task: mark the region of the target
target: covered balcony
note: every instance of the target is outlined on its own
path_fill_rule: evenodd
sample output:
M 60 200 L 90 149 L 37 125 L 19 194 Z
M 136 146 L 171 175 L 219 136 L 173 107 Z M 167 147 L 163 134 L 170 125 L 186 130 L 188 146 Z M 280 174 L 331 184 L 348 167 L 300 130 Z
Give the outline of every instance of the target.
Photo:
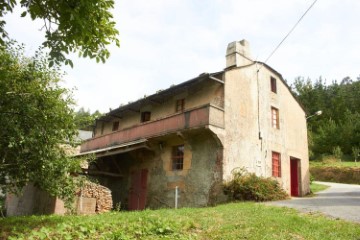
M 220 128 L 224 128 L 224 110 L 211 104 L 207 104 L 202 106 L 186 110 L 183 112 L 170 115 L 151 121 L 143 123 L 140 123 L 129 128 L 123 129 L 104 135 L 87 140 L 81 146 L 81 154 L 96 152 L 107 149 L 111 149 L 128 145 L 132 142 L 146 141 L 148 139 L 180 131 L 206 127 L 211 126 Z

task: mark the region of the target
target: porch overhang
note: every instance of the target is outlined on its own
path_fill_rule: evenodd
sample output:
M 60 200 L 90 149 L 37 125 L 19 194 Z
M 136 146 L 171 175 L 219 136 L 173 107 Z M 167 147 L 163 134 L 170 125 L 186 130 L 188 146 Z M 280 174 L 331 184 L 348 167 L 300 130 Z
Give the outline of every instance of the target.
M 113 151 L 113 148 L 122 148 L 126 144 L 140 144 L 136 141 L 141 141 L 175 133 L 180 131 L 184 131 L 201 128 L 205 128 L 209 126 L 224 128 L 224 109 L 212 104 L 206 104 L 204 105 L 185 110 L 184 112 L 178 112 L 167 116 L 143 123 L 137 124 L 131 127 L 123 129 L 89 139 L 82 143 L 80 151 L 82 153 L 93 153 L 98 154 L 105 151 Z
M 147 143 L 148 140 L 143 138 L 138 140 L 133 141 L 108 147 L 89 151 L 78 153 L 80 154 L 74 155 L 77 156 L 82 156 L 86 155 L 95 154 L 96 157 L 101 157 L 119 154 L 131 151 L 142 148 L 150 149 Z

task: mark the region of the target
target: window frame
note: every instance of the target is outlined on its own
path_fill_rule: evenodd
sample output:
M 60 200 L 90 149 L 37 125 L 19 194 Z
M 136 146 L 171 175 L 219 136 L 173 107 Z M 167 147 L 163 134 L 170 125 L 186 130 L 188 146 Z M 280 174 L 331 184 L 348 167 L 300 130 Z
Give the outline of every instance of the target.
M 176 112 L 183 112 L 185 108 L 185 98 L 181 98 L 183 99 L 178 99 L 176 100 L 175 109 Z
M 100 135 L 103 135 L 104 133 L 105 127 L 105 123 L 103 122 L 101 122 L 101 126 Z
M 279 109 L 272 106 L 271 109 L 271 124 L 272 128 L 279 129 L 280 129 L 280 122 L 279 113 Z
M 184 166 L 184 144 L 180 145 L 177 145 L 172 147 L 172 152 L 171 156 L 172 162 L 171 167 L 172 171 L 182 171 Z
M 119 128 L 119 121 L 113 121 L 115 122 L 111 122 L 113 123 L 112 127 L 112 131 L 117 131 Z
M 272 156 L 271 154 L 272 160 L 272 176 L 275 177 L 281 178 L 281 154 L 279 152 L 273 151 L 272 152 Z
M 276 95 L 277 93 L 277 82 L 276 78 L 272 77 L 270 77 L 270 84 L 271 92 L 275 93 Z
M 151 120 L 151 112 L 149 111 L 143 111 L 145 112 L 141 112 L 141 120 L 140 118 L 141 123 L 147 122 Z

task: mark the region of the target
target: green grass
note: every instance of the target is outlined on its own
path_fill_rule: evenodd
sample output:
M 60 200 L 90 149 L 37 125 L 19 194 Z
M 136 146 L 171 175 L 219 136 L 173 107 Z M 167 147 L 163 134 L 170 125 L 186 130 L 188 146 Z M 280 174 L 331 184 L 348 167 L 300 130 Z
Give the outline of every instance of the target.
M 322 191 L 328 188 L 329 188 L 329 186 L 321 184 L 313 183 L 311 183 L 310 186 L 311 193 L 315 194 L 316 193 L 320 191 Z
M 244 203 L 234 203 L 205 208 L 187 208 L 175 210 L 168 209 L 158 210 L 148 210 L 140 212 L 114 212 L 100 215 L 88 216 L 40 216 L 4 218 L 0 220 L 0 236 L 5 239 L 116 239 L 257 239 L 358 239 L 360 235 L 360 225 L 339 220 L 333 220 L 317 214 L 309 214 L 299 213 L 292 209 L 275 207 L 257 203 L 248 202 Z

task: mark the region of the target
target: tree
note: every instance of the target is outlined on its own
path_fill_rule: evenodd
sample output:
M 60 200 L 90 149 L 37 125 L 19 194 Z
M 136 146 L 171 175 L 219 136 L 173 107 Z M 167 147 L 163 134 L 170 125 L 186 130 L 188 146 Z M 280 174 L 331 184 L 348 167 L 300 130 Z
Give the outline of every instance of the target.
M 326 85 L 324 81 L 320 78 L 313 83 L 310 79 L 305 80 L 299 76 L 294 82 L 292 89 L 298 99 L 304 107 L 307 114 L 312 114 L 318 110 L 322 110 L 323 114 L 319 117 L 315 118 L 311 118 L 308 122 L 308 128 L 311 138 L 309 142 L 310 151 L 314 156 L 322 154 L 333 154 L 333 149 L 341 149 L 345 155 L 352 155 L 352 148 L 358 146 L 360 141 L 360 98 L 358 97 L 360 92 L 360 83 L 359 78 L 355 81 L 348 77 L 344 78 L 339 85 L 335 80 L 330 85 Z
M 75 123 L 78 129 L 81 130 L 86 130 L 90 131 L 93 130 L 94 121 L 102 115 L 98 110 L 96 111 L 92 114 L 91 115 L 90 110 L 85 110 L 82 106 L 75 114 Z
M 23 54 L 23 47 L 8 43 L 5 47 L 0 47 L 0 121 L 2 128 L 0 132 L 0 180 L 4 185 L 5 190 L 15 192 L 30 182 L 39 188 L 54 196 L 58 196 L 66 201 L 71 200 L 75 190 L 75 179 L 69 174 L 80 170 L 80 159 L 73 159 L 67 153 L 66 146 L 75 146 L 76 127 L 74 121 L 74 112 L 72 108 L 73 101 L 69 90 L 60 87 L 58 83 L 61 77 L 57 69 L 49 68 L 48 63 L 41 52 L 36 53 L 34 58 L 26 58 Z
M 0 17 L 4 17 L 5 14 L 12 12 L 15 6 L 20 3 L 24 10 L 20 17 L 25 17 L 28 13 L 32 20 L 39 19 L 43 20 L 46 39 L 42 46 L 50 48 L 50 65 L 62 63 L 73 65 L 72 61 L 64 56 L 73 52 L 78 52 L 80 56 L 92 58 L 95 58 L 97 62 L 101 61 L 104 62 L 109 57 L 110 53 L 105 46 L 113 42 L 119 47 L 118 30 L 116 30 L 112 15 L 110 11 L 114 6 L 114 0 L 19 0 L 0 1 Z M 6 21 L 0 19 L 0 44 L 4 45 L 8 38 L 8 34 L 5 30 Z

